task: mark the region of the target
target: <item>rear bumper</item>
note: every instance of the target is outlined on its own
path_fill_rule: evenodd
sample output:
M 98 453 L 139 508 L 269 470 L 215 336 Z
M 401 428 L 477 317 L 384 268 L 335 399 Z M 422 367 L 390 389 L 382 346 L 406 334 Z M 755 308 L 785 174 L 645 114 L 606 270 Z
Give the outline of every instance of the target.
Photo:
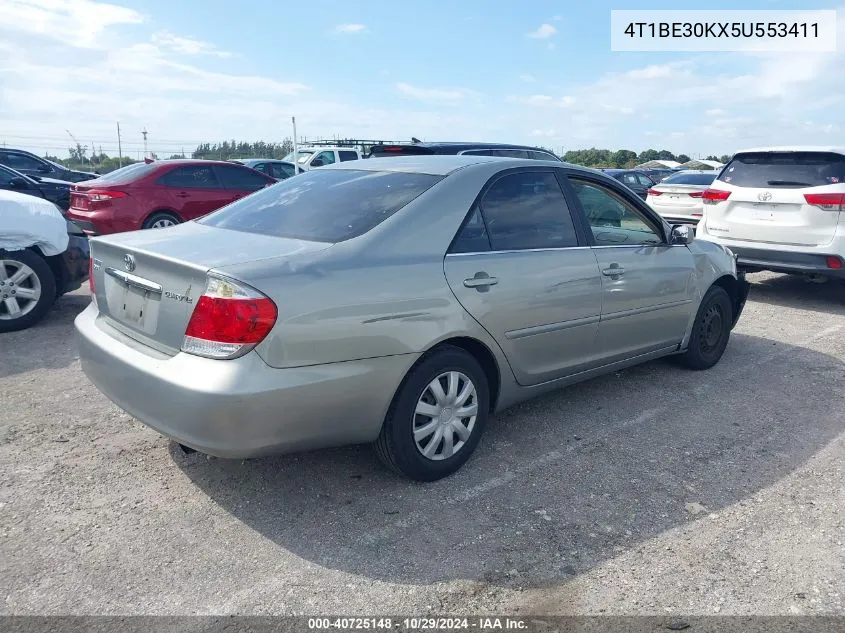
M 845 278 L 845 263 L 840 255 L 785 251 L 739 247 L 730 244 L 729 248 L 737 255 L 737 268 L 750 272 L 765 270 L 775 272 L 792 273 L 819 274 L 832 277 Z M 828 256 L 836 257 L 843 267 L 838 269 L 828 267 Z
M 158 432 L 200 452 L 226 458 L 245 458 L 317 448 L 369 442 L 377 437 L 394 392 L 408 369 L 419 356 L 412 354 L 289 369 L 272 369 L 254 352 L 233 360 L 213 360 L 182 353 L 169 357 L 152 351 L 108 326 L 92 304 L 76 318 L 75 325 L 83 371 L 99 390 L 121 408 Z
M 71 210 L 65 213 L 65 216 L 79 226 L 84 233 L 89 236 L 95 236 L 100 235 L 100 232 L 94 223 L 79 216 L 74 214 Z

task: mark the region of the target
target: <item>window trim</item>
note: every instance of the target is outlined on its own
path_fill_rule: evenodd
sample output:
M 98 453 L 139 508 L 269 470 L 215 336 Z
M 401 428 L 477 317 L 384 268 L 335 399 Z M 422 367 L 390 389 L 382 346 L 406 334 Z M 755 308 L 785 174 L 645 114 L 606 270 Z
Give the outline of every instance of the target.
M 592 234 L 588 231 L 589 226 L 584 224 L 579 205 L 577 210 L 573 208 L 572 197 L 575 191 L 569 191 L 564 183 L 565 175 L 562 169 L 557 167 L 527 165 L 527 166 L 512 167 L 498 172 L 488 179 L 477 194 L 461 222 L 446 251 L 446 257 L 488 254 L 500 254 L 555 251 L 589 248 L 591 247 Z M 577 244 L 572 246 L 548 247 L 528 249 L 493 249 L 491 236 L 481 202 L 486 194 L 499 180 L 514 174 L 523 172 L 534 173 L 551 173 L 557 181 L 566 204 L 576 234 Z M 484 223 L 490 250 L 484 251 L 453 253 L 453 249 L 464 228 L 477 208 Z
M 587 239 L 590 246 L 594 248 L 642 248 L 645 244 L 613 245 L 598 244 L 595 240 L 583 207 L 572 185 L 571 180 L 580 180 L 610 190 L 646 218 L 646 223 L 651 225 L 659 234 L 663 246 L 671 245 L 669 238 L 670 231 L 665 221 L 649 207 L 632 191 L 621 182 L 609 176 L 600 177 L 587 173 L 583 173 L 573 170 L 561 169 L 565 176 L 565 189 L 570 192 L 579 216 L 587 230 Z

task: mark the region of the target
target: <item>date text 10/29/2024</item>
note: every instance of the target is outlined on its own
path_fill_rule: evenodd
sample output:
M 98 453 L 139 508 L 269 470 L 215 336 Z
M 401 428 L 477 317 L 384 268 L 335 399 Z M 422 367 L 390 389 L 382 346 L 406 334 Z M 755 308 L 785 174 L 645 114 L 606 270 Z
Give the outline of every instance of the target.
M 529 627 L 525 621 L 517 618 L 497 617 L 476 617 L 472 618 L 462 617 L 449 618 L 437 617 L 379 618 L 353 617 L 319 617 L 308 619 L 308 630 L 331 630 L 352 631 L 367 630 L 432 631 L 463 630 L 491 631 L 496 630 L 525 630 Z

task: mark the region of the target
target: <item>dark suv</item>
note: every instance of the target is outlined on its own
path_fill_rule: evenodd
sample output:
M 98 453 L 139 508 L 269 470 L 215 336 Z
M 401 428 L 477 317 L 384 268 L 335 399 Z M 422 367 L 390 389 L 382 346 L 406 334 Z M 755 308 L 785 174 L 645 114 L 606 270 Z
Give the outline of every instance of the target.
M 382 144 L 372 146 L 367 158 L 409 155 L 431 155 L 435 154 L 499 156 L 503 157 L 553 161 L 561 162 L 560 158 L 547 150 L 535 147 L 495 143 L 447 142 L 415 143 L 405 144 Z
M 97 178 L 99 174 L 72 170 L 27 151 L 16 149 L 10 149 L 0 148 L 0 165 L 4 165 L 22 174 L 32 177 L 44 177 L 71 182 L 80 182 Z

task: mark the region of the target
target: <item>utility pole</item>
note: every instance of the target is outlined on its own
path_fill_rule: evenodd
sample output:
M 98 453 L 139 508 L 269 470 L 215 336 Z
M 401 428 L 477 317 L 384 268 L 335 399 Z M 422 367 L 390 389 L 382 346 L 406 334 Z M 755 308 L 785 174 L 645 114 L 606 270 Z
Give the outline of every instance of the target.
M 119 149 L 119 167 L 122 167 L 122 149 L 120 129 L 119 120 L 117 123 L 118 151 Z
M 144 158 L 146 159 L 148 155 L 147 148 L 148 150 L 147 142 L 147 138 L 148 132 L 145 127 L 143 131 L 142 131 L 144 146 Z

